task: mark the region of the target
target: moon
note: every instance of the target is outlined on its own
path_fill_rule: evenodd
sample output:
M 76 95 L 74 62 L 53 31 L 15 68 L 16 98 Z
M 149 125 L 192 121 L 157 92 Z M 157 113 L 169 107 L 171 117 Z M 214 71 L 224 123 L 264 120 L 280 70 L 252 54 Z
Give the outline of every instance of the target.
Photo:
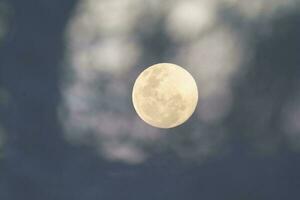
M 177 65 L 169 63 L 160 63 L 151 66 L 144 70 L 137 78 L 134 84 L 132 94 L 132 100 L 134 108 L 141 119 L 150 125 L 159 128 L 172 128 L 180 125 L 189 119 L 195 110 L 198 100 L 198 91 L 196 83 L 191 74 L 183 68 Z

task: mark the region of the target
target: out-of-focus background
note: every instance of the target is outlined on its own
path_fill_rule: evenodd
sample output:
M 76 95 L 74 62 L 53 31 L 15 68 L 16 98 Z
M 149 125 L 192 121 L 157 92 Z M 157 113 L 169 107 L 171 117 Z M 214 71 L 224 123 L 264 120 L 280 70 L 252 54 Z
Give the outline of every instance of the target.
M 179 199 L 232 200 L 300 199 L 300 0 L 294 0 L 145 0 L 0 0 L 0 200 L 7 200 L 111 200 L 126 199 L 130 200 Z M 161 62 L 175 63 L 187 69 L 195 77 L 199 91 L 199 104 L 193 116 L 184 125 L 171 129 L 158 129 L 149 126 L 138 118 L 131 103 L 131 90 L 136 77 L 146 67 Z

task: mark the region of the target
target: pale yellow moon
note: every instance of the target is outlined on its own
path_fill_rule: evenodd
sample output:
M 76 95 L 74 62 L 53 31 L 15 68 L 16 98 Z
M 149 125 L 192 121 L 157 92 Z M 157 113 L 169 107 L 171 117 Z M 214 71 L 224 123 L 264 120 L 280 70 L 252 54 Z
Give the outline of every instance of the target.
M 162 128 L 170 128 L 175 127 L 185 122 L 193 113 L 196 107 L 198 100 L 198 91 L 196 83 L 191 74 L 181 67 L 177 65 L 168 63 L 161 63 L 149 67 L 146 69 L 139 75 L 134 84 L 132 94 L 132 99 L 134 107 L 139 117 L 147 123 L 155 127 Z

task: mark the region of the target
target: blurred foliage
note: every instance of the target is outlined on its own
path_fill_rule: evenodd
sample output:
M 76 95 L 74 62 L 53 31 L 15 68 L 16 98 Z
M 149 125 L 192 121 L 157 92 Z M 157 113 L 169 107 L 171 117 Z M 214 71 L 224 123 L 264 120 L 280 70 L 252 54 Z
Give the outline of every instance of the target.
M 9 100 L 9 94 L 8 93 L 5 89 L 1 88 L 0 89 L 0 106 L 2 106 L 7 105 L 7 104 Z
M 9 25 L 11 24 L 10 21 L 12 13 L 12 10 L 7 1 L 4 1 L 0 0 L 0 47 L 1 45 L 3 40 L 7 37 L 8 33 Z M 5 131 L 3 127 L 3 123 L 2 121 L 3 117 L 1 112 L 3 111 L 4 107 L 6 107 L 8 105 L 9 97 L 8 91 L 2 88 L 1 84 L 0 87 L 0 134 L 0 161 L 2 160 L 3 156 L 3 152 L 5 137 Z M 1 70 L 2 66 L 0 66 L 0 70 Z M 2 73 L 2 71 L 0 71 L 0 73 Z
M 299 11 L 285 10 L 278 11 L 277 5 L 292 1 L 228 0 L 150 1 L 128 0 L 82 0 L 77 9 L 75 0 L 13 1 L 1 4 L 0 17 L 5 28 L 0 56 L 0 89 L 0 122 L 0 147 L 4 159 L 0 159 L 0 200 L 37 199 L 47 200 L 60 199 L 84 200 L 103 199 L 242 199 L 271 200 L 299 199 L 299 153 L 289 152 L 289 145 L 299 144 L 300 95 L 299 70 Z M 131 106 L 130 97 L 131 86 L 139 71 L 153 62 L 170 61 L 189 68 L 197 78 L 201 95 L 201 102 L 194 116 L 184 125 L 176 129 L 159 131 L 147 126 L 138 119 Z M 273 156 L 256 156 L 254 150 L 267 153 L 277 149 Z M 65 107 L 61 111 L 61 118 L 57 119 L 57 109 L 62 103 Z M 71 142 L 77 142 L 82 145 L 74 146 L 63 140 L 63 135 Z M 201 166 L 191 162 L 191 159 L 202 161 Z M 221 2 L 228 3 L 222 8 Z M 62 63 L 63 58 L 70 62 Z M 103 158 L 97 156 L 98 151 Z
M 0 160 L 3 156 L 3 152 L 4 138 L 4 131 L 0 126 Z
M 185 0 L 160 2 L 128 0 L 88 0 L 80 1 L 66 29 L 66 73 L 62 75 L 63 114 L 61 119 L 64 126 L 67 140 L 73 143 L 87 144 L 95 147 L 101 155 L 111 160 L 120 160 L 130 163 L 144 162 L 155 151 L 168 149 L 183 158 L 201 160 L 212 155 L 219 155 L 223 153 L 222 149 L 233 149 L 243 143 L 242 148 L 258 154 L 276 154 L 284 144 L 282 141 L 299 136 L 297 123 L 298 113 L 288 111 L 284 117 L 280 111 L 288 104 L 284 100 L 292 94 L 285 93 L 290 90 L 290 80 L 298 80 L 294 77 L 281 76 L 296 71 L 291 60 L 295 60 L 294 54 L 284 55 L 284 50 L 292 48 L 295 38 L 291 33 L 298 32 L 294 28 L 297 21 L 293 22 L 293 17 L 288 13 L 294 13 L 293 8 L 296 4 L 295 0 L 287 2 L 277 0 L 263 1 L 255 0 L 250 2 L 246 0 L 236 1 L 227 0 L 211 1 Z M 188 69 L 194 76 L 198 84 L 200 102 L 192 119 L 184 125 L 173 130 L 156 130 L 146 126 L 132 111 L 130 96 L 134 79 L 144 68 L 158 62 L 174 62 Z M 291 36 L 289 40 L 281 41 L 287 34 Z M 162 132 L 173 132 L 164 137 Z M 280 131 L 284 125 L 285 132 Z M 287 48 L 281 48 L 284 43 Z
M 5 1 L 0 1 L 0 43 L 3 40 L 8 31 L 9 25 L 9 20 L 12 14 L 12 10 L 8 3 Z
M 1 111 L 8 105 L 10 97 L 9 98 L 9 94 L 8 91 L 0 87 L 0 111 Z M 5 131 L 3 127 L 2 128 L 2 123 L 0 120 L 0 160 L 3 156 L 3 149 L 5 138 Z M 0 116 L 0 118 L 1 117 L 3 116 Z M 1 121 L 1 118 L 0 119 Z

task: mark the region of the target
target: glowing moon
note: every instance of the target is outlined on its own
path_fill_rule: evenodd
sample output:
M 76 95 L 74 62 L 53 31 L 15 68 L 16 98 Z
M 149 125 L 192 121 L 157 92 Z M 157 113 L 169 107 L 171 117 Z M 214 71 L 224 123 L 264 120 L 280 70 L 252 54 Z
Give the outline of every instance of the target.
M 196 107 L 198 100 L 198 89 L 195 81 L 191 74 L 181 67 L 174 64 L 166 63 L 161 63 L 149 67 L 142 72 L 137 78 L 133 87 L 132 98 L 134 107 L 139 117 L 147 123 L 155 127 L 162 128 L 171 128 L 179 125 L 185 122 L 193 113 Z

